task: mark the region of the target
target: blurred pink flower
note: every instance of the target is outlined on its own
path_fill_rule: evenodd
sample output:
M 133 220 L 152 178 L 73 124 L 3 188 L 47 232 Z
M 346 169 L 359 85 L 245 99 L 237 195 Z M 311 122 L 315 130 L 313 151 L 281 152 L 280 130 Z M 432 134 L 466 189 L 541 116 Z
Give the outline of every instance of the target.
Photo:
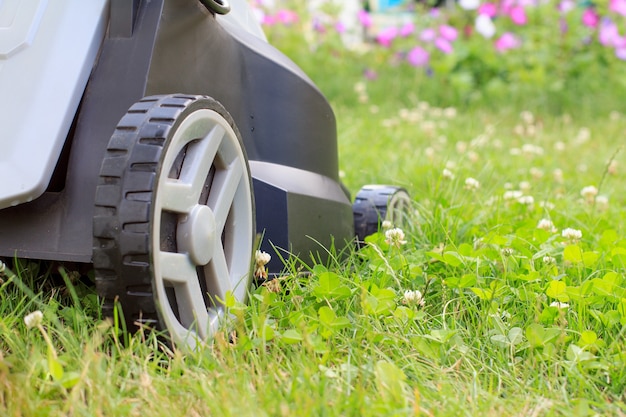
M 615 12 L 624 16 L 626 16 L 626 0 L 610 0 L 610 5 L 609 9 Z
M 423 67 L 427 65 L 429 61 L 430 56 L 428 51 L 419 46 L 417 46 L 410 50 L 407 56 L 407 60 L 412 66 L 419 67 Z
M 624 48 L 616 48 L 615 50 L 615 54 L 618 59 L 626 61 L 626 47 L 622 47 Z
M 422 31 L 420 35 L 420 39 L 424 42 L 432 42 L 436 38 L 436 34 L 435 30 L 431 28 L 427 28 Z
M 398 35 L 398 29 L 395 27 L 389 27 L 382 30 L 377 34 L 376 39 L 378 43 L 386 47 L 390 47 L 393 41 Z
M 298 21 L 299 17 L 298 18 L 298 14 L 293 11 L 285 9 L 280 9 L 276 14 L 276 18 L 279 22 L 283 24 L 288 25 L 292 24 Z
M 503 52 L 512 49 L 518 48 L 521 44 L 520 40 L 513 34 L 509 32 L 506 32 L 499 38 L 495 42 L 495 47 L 498 52 Z
M 364 10 L 360 10 L 358 13 L 358 18 L 360 22 L 364 27 L 368 28 L 372 26 L 372 19 L 368 12 Z
M 517 25 L 525 25 L 527 22 L 527 18 L 525 10 L 522 6 L 515 6 L 510 9 L 509 14 L 510 17 L 513 23 Z
M 582 17 L 582 22 L 584 25 L 588 27 L 593 28 L 597 27 L 597 26 L 599 22 L 599 17 L 598 15 L 593 8 L 590 7 L 584 10 Z
M 343 22 L 339 21 L 335 24 L 335 30 L 339 33 L 345 33 L 346 29 L 346 25 Z
M 492 3 L 483 3 L 478 9 L 478 14 L 481 15 L 486 15 L 491 18 L 493 18 L 497 13 L 497 8 L 496 4 Z
M 441 25 L 439 28 L 439 33 L 442 38 L 450 42 L 452 42 L 456 40 L 458 36 L 458 32 L 457 29 L 451 26 L 447 25 Z
M 277 21 L 276 17 L 266 14 L 262 16 L 262 24 L 264 25 L 271 26 L 277 23 Z
M 601 22 L 598 35 L 600 43 L 605 46 L 614 46 L 619 36 L 617 25 L 609 19 L 605 18 Z
M 442 37 L 438 37 L 435 41 L 434 43 L 436 47 L 444 53 L 449 54 L 453 52 L 453 47 L 451 43 L 446 39 Z
M 413 22 L 409 22 L 405 24 L 400 28 L 399 35 L 403 37 L 406 37 L 410 35 L 415 31 L 415 27 Z

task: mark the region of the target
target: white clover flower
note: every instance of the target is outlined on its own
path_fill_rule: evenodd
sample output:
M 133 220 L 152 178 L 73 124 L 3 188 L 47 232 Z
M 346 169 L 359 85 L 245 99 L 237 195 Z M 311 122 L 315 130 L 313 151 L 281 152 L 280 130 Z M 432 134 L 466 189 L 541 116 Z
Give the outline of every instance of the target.
M 565 151 L 567 147 L 565 143 L 562 141 L 556 141 L 554 145 L 554 150 L 558 151 L 559 152 Z
M 443 171 L 443 178 L 450 180 L 454 179 L 454 175 L 452 171 L 446 168 Z
M 457 109 L 453 107 L 448 107 L 443 110 L 443 114 L 446 118 L 451 119 L 456 117 L 457 115 Z
M 556 233 L 558 231 L 551 220 L 547 219 L 543 218 L 545 219 L 542 219 L 538 222 L 537 227 L 539 229 L 545 230 L 552 233 Z
M 427 147 L 424 151 L 425 155 L 430 159 L 432 159 L 435 155 L 435 149 L 431 147 Z
M 425 307 L 425 302 L 424 298 L 422 294 L 419 290 L 406 290 L 403 295 L 402 304 L 409 305 L 415 305 L 421 307 Z
M 523 195 L 517 199 L 518 203 L 529 207 L 534 205 L 534 197 L 533 197 L 529 195 Z
M 521 155 L 521 150 L 518 148 L 512 148 L 509 150 L 509 154 L 512 156 L 517 156 Z
M 607 196 L 603 195 L 597 195 L 595 199 L 596 208 L 601 211 L 604 211 L 608 209 L 609 204 L 609 200 Z
M 591 138 L 591 132 L 588 128 L 584 127 L 579 130 L 579 131 L 575 139 L 575 144 L 578 145 L 584 144 L 586 142 Z
M 527 124 L 531 124 L 534 123 L 534 116 L 532 112 L 525 110 L 520 113 L 520 117 L 523 121 L 523 122 Z
M 29 314 L 24 317 L 24 321 L 27 328 L 31 328 L 40 326 L 43 320 L 43 314 L 41 311 L 37 310 Z
M 512 256 L 514 254 L 514 250 L 511 248 L 506 247 L 501 250 L 502 255 L 506 257 Z
M 571 241 L 577 241 L 581 239 L 582 237 L 582 232 L 579 230 L 571 228 L 567 228 L 562 230 L 562 237 Z
M 556 263 L 556 259 L 553 257 L 547 255 L 542 258 L 543 263 L 547 265 L 555 264 Z
M 583 188 L 580 193 L 583 198 L 589 203 L 593 202 L 598 193 L 598 189 L 595 186 L 591 185 Z
M 555 307 L 560 310 L 564 310 L 568 309 L 570 305 L 568 303 L 557 301 L 553 301 L 550 305 L 550 307 Z
M 555 207 L 554 203 L 553 203 L 549 201 L 542 201 L 539 203 L 540 207 L 545 208 L 548 210 L 553 210 Z
M 617 173 L 618 163 L 616 160 L 612 160 L 609 164 L 607 168 L 607 173 L 611 175 L 616 175 Z
M 531 185 L 530 182 L 526 181 L 522 181 L 521 183 L 520 181 L 519 187 L 523 192 L 527 192 L 531 189 Z
M 520 190 L 507 190 L 509 191 L 505 191 L 503 195 L 503 199 L 506 201 L 512 200 L 516 200 L 522 197 L 524 193 Z
M 529 171 L 530 175 L 534 178 L 532 179 L 540 179 L 542 178 L 544 174 L 543 170 L 540 169 L 536 167 L 531 167 Z
M 553 178 L 555 182 L 559 183 L 563 183 L 563 172 L 562 170 L 557 168 L 553 170 Z
M 457 152 L 462 154 L 466 152 L 468 147 L 467 143 L 463 141 L 458 141 L 455 146 Z
M 388 245 L 399 247 L 402 245 L 407 243 L 404 232 L 399 228 L 393 228 L 385 231 L 385 241 Z
M 388 220 L 384 220 L 381 225 L 382 229 L 389 229 L 393 228 L 393 226 L 392 222 Z
M 475 163 L 479 160 L 479 154 L 474 151 L 469 151 L 467 155 L 470 162 Z
M 267 279 L 268 275 L 265 265 L 271 260 L 271 255 L 263 251 L 257 250 L 255 253 L 255 269 L 254 276 L 258 278 Z
M 469 190 L 476 190 L 480 188 L 480 184 L 479 181 L 471 177 L 470 177 L 465 180 L 465 188 Z

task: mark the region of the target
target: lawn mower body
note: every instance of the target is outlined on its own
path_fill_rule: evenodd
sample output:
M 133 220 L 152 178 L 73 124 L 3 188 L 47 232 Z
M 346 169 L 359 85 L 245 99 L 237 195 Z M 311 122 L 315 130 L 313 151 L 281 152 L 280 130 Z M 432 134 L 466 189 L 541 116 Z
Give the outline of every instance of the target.
M 167 94 L 208 95 L 221 103 L 231 115 L 241 135 L 250 167 L 254 194 L 257 232 L 262 234 L 262 249 L 273 254 L 276 247 L 305 257 L 333 244 L 343 246 L 355 236 L 351 201 L 339 181 L 335 118 L 329 104 L 313 83 L 296 65 L 269 44 L 243 1 L 235 1 L 229 14 L 219 15 L 197 0 L 17 0 L 0 2 L 0 142 L 0 256 L 91 263 L 93 259 L 93 233 L 94 201 L 98 201 L 97 185 L 105 150 L 119 121 L 133 104 L 147 96 Z M 277 273 L 282 266 L 276 255 L 268 267 Z

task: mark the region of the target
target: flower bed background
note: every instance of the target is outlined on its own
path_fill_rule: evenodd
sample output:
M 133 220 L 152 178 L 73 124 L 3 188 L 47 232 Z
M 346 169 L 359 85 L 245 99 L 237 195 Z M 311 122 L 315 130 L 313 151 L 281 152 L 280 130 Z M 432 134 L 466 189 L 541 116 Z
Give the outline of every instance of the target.
M 527 107 L 559 113 L 566 107 L 618 109 L 626 88 L 626 79 L 623 75 L 626 64 L 626 0 L 595 1 L 549 0 L 504 0 L 487 2 L 476 0 L 464 0 L 434 9 L 425 2 L 409 2 L 386 13 L 375 13 L 365 10 L 345 9 L 345 3 L 338 1 L 303 2 L 272 0 L 256 0 L 256 9 L 272 41 L 304 68 L 315 67 L 322 53 L 336 58 L 316 80 L 327 95 L 339 95 L 344 85 L 333 85 L 333 79 L 345 79 L 346 73 L 361 72 L 365 80 L 385 79 L 381 87 L 393 94 L 411 92 L 430 103 L 440 105 L 485 105 L 497 108 L 509 104 L 519 106 L 521 101 Z M 393 78 L 403 80 L 403 85 L 393 85 Z M 354 41 L 360 36 L 364 42 Z

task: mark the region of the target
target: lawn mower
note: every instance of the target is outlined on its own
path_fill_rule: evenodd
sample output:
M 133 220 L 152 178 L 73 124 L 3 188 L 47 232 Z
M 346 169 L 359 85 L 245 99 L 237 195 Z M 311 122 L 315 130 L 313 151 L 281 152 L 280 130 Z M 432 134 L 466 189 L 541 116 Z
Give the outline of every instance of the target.
M 222 302 L 229 295 L 244 303 L 252 281 L 253 255 L 256 249 L 275 254 L 267 267 L 271 274 L 280 273 L 288 256 L 310 259 L 313 252 L 322 260 L 328 247 L 344 248 L 376 230 L 383 219 L 406 208 L 410 200 L 405 190 L 391 186 L 364 186 L 354 203 L 339 179 L 335 116 L 325 97 L 303 71 L 270 44 L 245 0 L 11 0 L 0 2 L 0 219 L 0 257 L 80 263 L 92 267 L 104 315 L 111 316 L 119 305 L 129 329 L 148 327 L 167 331 L 175 345 L 190 347 L 211 338 L 227 315 Z

